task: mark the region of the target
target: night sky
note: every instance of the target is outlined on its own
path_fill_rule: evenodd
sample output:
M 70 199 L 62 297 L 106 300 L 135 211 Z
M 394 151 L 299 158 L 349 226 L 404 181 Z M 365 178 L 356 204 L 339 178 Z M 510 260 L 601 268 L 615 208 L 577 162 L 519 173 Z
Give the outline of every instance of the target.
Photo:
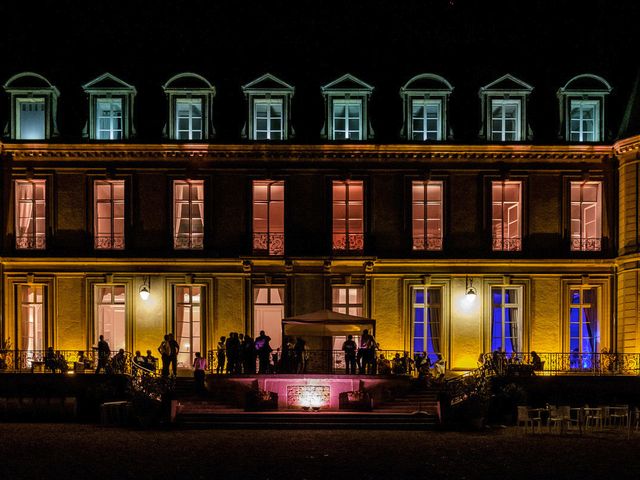
M 535 87 L 530 102 L 530 121 L 537 144 L 557 140 L 558 122 L 557 89 L 576 74 L 588 72 L 604 76 L 614 87 L 608 112 L 614 138 L 640 63 L 637 23 L 640 6 L 638 1 L 585 0 L 491 1 L 470 0 L 324 1 L 215 1 L 119 0 L 82 2 L 69 0 L 42 1 L 0 2 L 0 80 L 2 84 L 13 74 L 28 70 L 41 73 L 60 89 L 59 127 L 64 140 L 78 140 L 87 115 L 81 85 L 108 71 L 137 87 L 136 124 L 140 140 L 159 141 L 166 108 L 161 86 L 171 75 L 189 70 L 203 75 L 218 88 L 214 105 L 214 122 L 220 142 L 238 142 L 246 110 L 240 87 L 268 71 L 296 87 L 291 115 L 298 142 L 318 142 L 323 120 L 321 86 L 348 72 L 375 86 L 371 112 L 377 142 L 397 142 L 402 120 L 399 88 L 417 73 L 431 72 L 445 76 L 455 87 L 451 100 L 451 120 L 456 141 L 477 141 L 481 108 L 477 93 L 480 87 L 509 72 Z M 6 123 L 7 101 L 0 102 L 0 122 Z

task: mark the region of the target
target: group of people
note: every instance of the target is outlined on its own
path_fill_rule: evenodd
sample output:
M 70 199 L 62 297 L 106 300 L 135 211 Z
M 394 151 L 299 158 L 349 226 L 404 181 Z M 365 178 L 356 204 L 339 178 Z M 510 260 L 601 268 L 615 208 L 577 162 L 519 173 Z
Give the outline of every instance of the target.
M 153 356 L 151 350 L 147 350 L 144 357 L 139 350 L 135 352 L 134 361 L 134 368 L 138 367 L 142 367 L 155 373 L 157 366 L 157 358 Z
M 478 362 L 479 366 L 484 366 L 490 369 L 495 373 L 499 375 L 504 375 L 516 369 L 520 370 L 526 368 L 534 372 L 543 370 L 544 363 L 538 354 L 534 350 L 530 354 L 530 358 L 529 362 L 524 361 L 516 352 L 512 352 L 509 356 L 501 347 L 497 347 L 489 356 L 481 353 Z
M 345 364 L 346 374 L 376 374 L 379 362 L 376 357 L 376 351 L 379 346 L 373 336 L 366 328 L 360 338 L 360 345 L 357 345 L 352 335 L 348 335 L 342 346 L 342 350 L 345 356 Z
M 116 354 L 111 358 L 111 351 L 108 342 L 105 340 L 103 335 L 99 335 L 98 345 L 92 348 L 97 351 L 97 364 L 95 372 L 97 374 L 104 370 L 108 374 L 121 374 L 125 373 L 126 367 L 126 351 L 121 347 Z
M 278 364 L 278 352 L 273 353 L 273 349 L 270 344 L 271 338 L 264 331 L 260 331 L 259 336 L 254 339 L 249 335 L 241 334 L 234 332 L 230 332 L 228 337 L 221 336 L 217 345 L 216 356 L 217 363 L 216 368 L 216 373 L 239 374 L 274 373 Z M 275 356 L 274 363 L 270 360 Z M 259 365 L 256 373 L 256 363 Z

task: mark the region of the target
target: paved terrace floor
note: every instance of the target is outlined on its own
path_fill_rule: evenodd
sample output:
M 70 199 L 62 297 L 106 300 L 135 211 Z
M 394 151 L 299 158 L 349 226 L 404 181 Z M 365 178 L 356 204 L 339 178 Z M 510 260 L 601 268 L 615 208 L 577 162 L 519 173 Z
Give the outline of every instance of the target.
M 492 430 L 479 433 L 394 431 L 280 431 L 228 430 L 202 431 L 135 431 L 86 425 L 22 424 L 0 424 L 0 478 L 19 478 L 164 479 L 168 478 L 225 479 L 314 479 L 337 478 L 367 479 L 382 478 L 441 478 L 462 479 L 495 478 L 539 479 L 550 478 L 596 478 L 637 479 L 640 471 L 640 433 L 634 433 L 628 441 L 626 433 L 605 433 L 584 436 L 524 435 L 513 428 Z

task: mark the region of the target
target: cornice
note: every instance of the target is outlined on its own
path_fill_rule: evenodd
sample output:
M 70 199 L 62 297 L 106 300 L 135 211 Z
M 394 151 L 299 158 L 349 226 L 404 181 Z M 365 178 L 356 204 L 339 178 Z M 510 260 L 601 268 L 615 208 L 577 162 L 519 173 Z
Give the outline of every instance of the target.
M 613 145 L 613 148 L 616 155 L 621 155 L 626 154 L 640 150 L 640 135 L 635 136 L 620 140 Z
M 174 162 L 179 160 L 190 161 L 195 160 L 219 162 L 249 161 L 264 162 L 277 160 L 294 162 L 301 161 L 352 161 L 383 162 L 391 160 L 400 160 L 414 162 L 445 161 L 451 162 L 516 161 L 541 161 L 602 162 L 614 155 L 611 145 L 545 145 L 541 146 L 523 145 L 453 145 L 449 144 L 427 145 L 405 144 L 326 144 L 303 145 L 299 144 L 130 144 L 21 144 L 0 144 L 1 152 L 17 162 L 26 161 L 90 161 L 94 162 L 135 161 Z

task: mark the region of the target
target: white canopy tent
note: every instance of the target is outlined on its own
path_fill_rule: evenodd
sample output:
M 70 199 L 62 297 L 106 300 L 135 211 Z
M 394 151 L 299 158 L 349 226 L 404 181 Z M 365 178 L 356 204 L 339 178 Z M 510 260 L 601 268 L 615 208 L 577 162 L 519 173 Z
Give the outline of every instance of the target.
M 282 325 L 283 335 L 292 336 L 334 336 L 361 335 L 366 328 L 373 335 L 375 331 L 375 320 L 367 318 L 339 313 L 326 309 L 297 316 L 282 319 Z

